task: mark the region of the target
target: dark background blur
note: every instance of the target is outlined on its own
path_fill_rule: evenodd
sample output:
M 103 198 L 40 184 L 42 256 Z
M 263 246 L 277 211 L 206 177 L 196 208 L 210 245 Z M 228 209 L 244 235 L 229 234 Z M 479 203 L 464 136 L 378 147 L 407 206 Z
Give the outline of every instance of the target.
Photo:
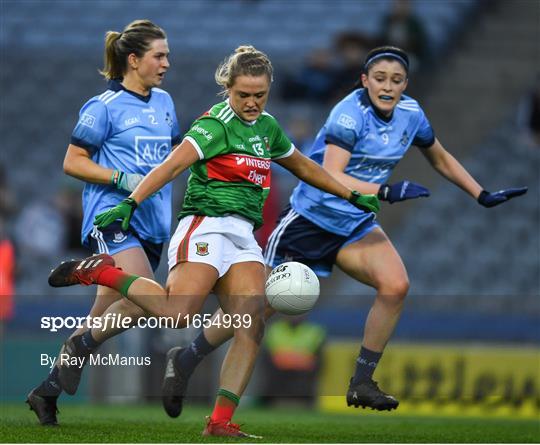
M 97 70 L 102 67 L 104 33 L 108 30 L 120 31 L 133 19 L 148 18 L 164 28 L 168 35 L 171 67 L 162 86 L 171 93 L 184 132 L 193 120 L 219 100 L 213 74 L 219 62 L 241 44 L 251 44 L 268 54 L 275 67 L 275 79 L 267 110 L 279 120 L 297 146 L 306 151 L 333 106 L 356 82 L 365 53 L 377 44 L 395 44 L 408 50 L 413 60 L 408 92 L 422 104 L 440 140 L 488 190 L 527 185 L 528 195 L 493 209 L 484 209 L 463 192 L 439 178 L 413 146 L 391 180 L 409 179 L 431 188 L 431 198 L 383 206 L 379 219 L 400 253 L 410 274 L 411 290 L 405 312 L 395 334 L 396 344 L 419 345 L 436 342 L 469 346 L 479 342 L 490 347 L 533 348 L 532 373 L 539 371 L 540 317 L 540 122 L 540 97 L 539 2 L 533 0 L 497 1 L 468 0 L 366 1 L 340 0 L 331 1 L 227 0 L 181 1 L 64 1 L 0 1 L 1 76 L 0 127 L 2 138 L 0 179 L 2 262 L 2 400 L 20 400 L 48 371 L 39 365 L 39 352 L 55 353 L 69 331 L 50 333 L 38 327 L 41 315 L 86 315 L 93 298 L 93 289 L 73 288 L 51 291 L 45 283 L 49 270 L 61 260 L 86 254 L 79 248 L 81 182 L 62 174 L 62 160 L 82 104 L 107 88 Z M 125 334 L 108 343 L 103 350 L 154 356 L 152 369 L 128 368 L 90 369 L 79 397 L 97 400 L 139 399 L 155 394 L 161 378 L 163 354 L 172 344 L 185 344 L 197 332 L 144 329 Z M 356 351 L 373 292 L 337 271 L 331 279 L 323 281 L 320 302 L 306 319 L 322 327 L 327 335 L 322 367 L 327 376 L 333 372 L 327 358 L 335 342 L 349 341 Z M 289 173 L 276 169 L 266 225 L 258 236 L 263 243 L 296 181 Z M 219 351 L 199 371 L 201 381 L 194 383 L 198 395 L 212 394 L 220 362 Z M 179 209 L 187 175 L 175 180 L 174 210 Z M 264 370 L 258 369 L 251 386 L 255 398 L 263 386 Z M 157 278 L 163 283 L 167 274 L 164 256 Z M 531 394 L 538 399 L 538 377 Z M 211 297 L 207 308 L 210 312 L 216 304 Z

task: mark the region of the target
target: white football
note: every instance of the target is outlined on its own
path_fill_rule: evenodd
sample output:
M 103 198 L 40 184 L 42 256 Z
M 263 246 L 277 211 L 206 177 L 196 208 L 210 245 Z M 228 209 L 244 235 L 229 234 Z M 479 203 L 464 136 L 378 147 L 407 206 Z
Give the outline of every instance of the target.
M 307 266 L 298 262 L 286 262 L 274 268 L 268 277 L 265 286 L 266 296 L 269 303 L 276 311 L 289 315 L 298 315 L 306 312 L 312 309 L 318 299 L 320 291 L 319 280 L 313 271 Z

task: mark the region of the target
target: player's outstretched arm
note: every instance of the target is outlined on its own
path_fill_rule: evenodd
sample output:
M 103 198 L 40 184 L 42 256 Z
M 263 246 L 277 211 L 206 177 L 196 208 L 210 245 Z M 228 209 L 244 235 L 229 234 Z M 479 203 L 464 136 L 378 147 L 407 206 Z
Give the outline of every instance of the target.
M 471 195 L 480 204 L 485 207 L 493 207 L 509 200 L 515 197 L 520 196 L 526 193 L 528 189 L 527 187 L 513 188 L 491 193 L 485 190 L 451 154 L 447 152 L 439 141 L 436 138 L 434 144 L 430 147 L 422 151 L 425 156 L 434 168 L 443 176 Z
M 133 199 L 140 204 L 143 200 L 152 195 L 188 168 L 200 158 L 197 151 L 190 141 L 184 140 L 179 146 L 170 153 L 163 163 L 157 166 L 148 174 L 144 178 L 129 197 Z
M 377 194 L 379 200 L 391 203 L 422 197 L 426 197 L 430 195 L 429 189 L 409 181 L 403 181 L 392 185 L 373 183 L 360 180 L 346 173 L 345 170 L 349 164 L 351 157 L 351 152 L 341 147 L 334 144 L 327 144 L 323 162 L 323 168 L 329 172 L 334 178 L 351 189 L 364 193 Z
M 138 205 L 145 199 L 156 192 L 198 160 L 199 156 L 194 146 L 189 141 L 184 140 L 177 149 L 171 152 L 165 161 L 161 164 L 153 169 L 137 186 L 131 195 L 116 206 L 106 211 L 96 215 L 94 222 L 100 229 L 106 227 L 118 219 L 122 219 L 122 229 L 127 230 L 131 218 Z
M 297 177 L 307 183 L 326 192 L 347 200 L 356 207 L 369 212 L 378 212 L 380 208 L 379 200 L 375 194 L 361 194 L 358 192 L 353 192 L 347 187 L 337 180 L 323 168 L 315 162 L 305 156 L 296 149 L 291 156 L 277 160 L 277 162 L 292 173 Z

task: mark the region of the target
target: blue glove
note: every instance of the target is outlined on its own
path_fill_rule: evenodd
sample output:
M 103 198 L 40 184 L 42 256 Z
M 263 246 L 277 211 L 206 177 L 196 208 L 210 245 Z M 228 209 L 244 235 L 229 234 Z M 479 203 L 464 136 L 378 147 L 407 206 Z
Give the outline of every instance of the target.
M 114 170 L 111 179 L 110 183 L 116 187 L 117 189 L 125 191 L 130 193 L 134 191 L 137 185 L 141 182 L 144 177 L 143 175 L 139 174 L 125 173 L 118 170 Z
M 395 202 L 422 197 L 427 197 L 431 195 L 428 189 L 418 184 L 407 181 L 402 181 L 392 185 L 386 184 L 381 185 L 378 194 L 379 199 L 383 201 L 387 201 L 391 204 Z
M 493 207 L 500 204 L 505 202 L 515 197 L 520 196 L 524 194 L 528 191 L 528 187 L 522 187 L 518 188 L 513 188 L 502 190 L 495 192 L 491 193 L 484 190 L 481 192 L 478 198 L 478 203 L 487 208 Z

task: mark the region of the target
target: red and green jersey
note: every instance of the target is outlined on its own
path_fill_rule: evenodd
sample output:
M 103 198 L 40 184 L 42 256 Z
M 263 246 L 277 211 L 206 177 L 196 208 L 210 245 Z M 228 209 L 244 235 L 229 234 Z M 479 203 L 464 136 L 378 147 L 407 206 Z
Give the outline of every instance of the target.
M 251 220 L 258 229 L 262 224 L 262 210 L 270 189 L 271 173 L 271 161 L 292 155 L 295 148 L 275 119 L 264 111 L 254 123 L 245 122 L 236 115 L 227 100 L 215 105 L 206 113 L 193 123 L 185 138 L 193 144 L 201 159 L 192 165 L 182 210 L 178 215 L 179 218 L 189 215 L 223 216 L 235 214 Z

